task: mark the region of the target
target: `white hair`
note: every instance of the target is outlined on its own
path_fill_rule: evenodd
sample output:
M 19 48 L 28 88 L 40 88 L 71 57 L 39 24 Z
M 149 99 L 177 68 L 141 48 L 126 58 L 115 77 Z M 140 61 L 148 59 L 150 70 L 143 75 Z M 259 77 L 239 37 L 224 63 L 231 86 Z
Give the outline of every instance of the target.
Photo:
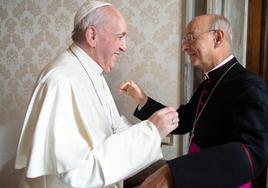
M 232 44 L 232 28 L 230 23 L 227 18 L 223 17 L 225 16 L 217 15 L 213 15 L 212 20 L 212 22 L 210 28 L 211 30 L 216 29 L 214 30 L 220 29 L 222 30 L 226 33 L 227 37 L 226 35 L 227 40 L 231 46 Z

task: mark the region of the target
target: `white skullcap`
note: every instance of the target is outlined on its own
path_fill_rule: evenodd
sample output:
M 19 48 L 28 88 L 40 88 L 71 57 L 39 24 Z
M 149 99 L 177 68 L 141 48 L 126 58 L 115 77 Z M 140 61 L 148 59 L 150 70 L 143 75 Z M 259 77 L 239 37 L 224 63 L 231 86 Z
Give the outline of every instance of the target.
M 112 5 L 112 4 L 100 1 L 96 1 L 86 0 L 78 10 L 75 16 L 74 21 L 74 27 L 79 23 L 80 23 L 81 20 L 91 12 L 96 9 L 104 6 L 111 5 Z

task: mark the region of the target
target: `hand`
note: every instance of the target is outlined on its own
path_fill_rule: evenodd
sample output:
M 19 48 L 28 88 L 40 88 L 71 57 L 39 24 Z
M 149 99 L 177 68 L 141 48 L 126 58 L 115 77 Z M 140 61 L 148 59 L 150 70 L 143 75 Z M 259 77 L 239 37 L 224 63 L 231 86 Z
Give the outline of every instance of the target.
M 136 83 L 131 80 L 132 81 L 126 81 L 128 82 L 121 83 L 118 89 L 120 93 L 124 93 L 132 98 L 134 101 L 135 102 L 140 105 L 144 105 L 147 101 L 148 97 L 147 96 L 143 91 Z
M 157 111 L 150 116 L 148 120 L 152 122 L 156 127 L 161 137 L 162 138 L 166 137 L 168 134 L 178 127 L 178 125 L 179 119 L 178 114 L 174 108 L 170 107 L 166 107 Z
M 140 188 L 168 188 L 172 187 L 172 179 L 170 169 L 168 165 L 166 164 L 151 175 L 147 178 L 145 180 L 140 186 Z

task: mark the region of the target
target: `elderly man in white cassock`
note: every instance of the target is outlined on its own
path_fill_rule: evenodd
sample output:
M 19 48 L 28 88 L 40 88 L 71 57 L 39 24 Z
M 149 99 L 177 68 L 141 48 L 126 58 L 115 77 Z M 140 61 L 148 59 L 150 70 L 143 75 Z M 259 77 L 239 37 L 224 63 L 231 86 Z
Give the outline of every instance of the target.
M 64 52 L 44 68 L 38 79 L 29 104 L 18 146 L 15 168 L 24 170 L 21 187 L 26 188 L 66 188 L 75 187 L 79 188 L 106 187 L 122 187 L 122 180 L 134 174 L 162 157 L 161 147 L 161 139 L 178 126 L 178 115 L 175 109 L 168 107 L 153 114 L 150 118 L 135 125 L 131 125 L 120 117 L 112 96 L 102 73 L 107 73 L 112 70 L 120 53 L 126 50 L 126 41 L 127 25 L 121 13 L 112 5 L 108 3 L 93 1 L 86 1 L 75 15 L 72 37 L 74 43 Z

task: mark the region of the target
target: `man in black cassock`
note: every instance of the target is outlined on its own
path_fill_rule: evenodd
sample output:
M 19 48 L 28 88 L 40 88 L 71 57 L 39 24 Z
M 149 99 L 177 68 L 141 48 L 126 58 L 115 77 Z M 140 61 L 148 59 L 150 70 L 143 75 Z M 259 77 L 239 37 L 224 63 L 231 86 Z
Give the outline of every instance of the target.
M 182 42 L 182 50 L 189 56 L 191 64 L 195 67 L 203 71 L 206 79 L 199 86 L 188 103 L 180 106 L 177 110 L 180 119 L 179 127 L 172 132 L 172 134 L 181 134 L 190 133 L 190 142 L 188 155 L 181 156 L 169 161 L 162 167 L 144 181 L 141 187 L 167 187 L 190 188 L 252 188 L 251 182 L 255 177 L 259 175 L 264 168 L 268 158 L 268 92 L 267 87 L 263 80 L 255 74 L 251 73 L 241 66 L 231 51 L 232 31 L 229 21 L 225 17 L 218 15 L 202 15 L 195 18 L 188 24 L 186 34 Z M 153 112 L 164 107 L 164 106 L 146 95 L 133 81 L 129 81 L 120 85 L 120 90 L 133 98 L 139 105 L 134 114 L 137 117 L 142 120 L 148 118 Z

